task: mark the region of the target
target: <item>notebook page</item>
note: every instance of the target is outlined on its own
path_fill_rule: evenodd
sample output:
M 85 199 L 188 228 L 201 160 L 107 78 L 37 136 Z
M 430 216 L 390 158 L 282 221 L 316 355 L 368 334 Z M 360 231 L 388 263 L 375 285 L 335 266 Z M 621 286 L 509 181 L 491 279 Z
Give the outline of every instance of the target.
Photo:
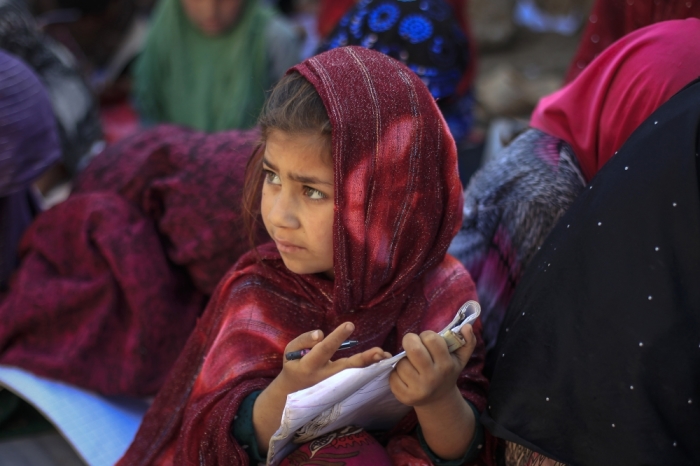
M 288 395 L 280 427 L 270 440 L 267 460 L 270 465 L 276 465 L 297 447 L 295 443 L 303 443 L 348 425 L 353 425 L 370 430 L 391 428 L 412 409 L 398 401 L 390 390 L 389 376 L 397 362 L 405 356 L 405 351 L 391 358 L 363 368 L 355 368 L 347 369 L 306 389 Z M 469 301 L 459 309 L 453 321 L 440 332 L 444 337 L 448 330 L 458 332 L 465 324 L 473 322 L 480 314 L 480 306 L 474 301 Z

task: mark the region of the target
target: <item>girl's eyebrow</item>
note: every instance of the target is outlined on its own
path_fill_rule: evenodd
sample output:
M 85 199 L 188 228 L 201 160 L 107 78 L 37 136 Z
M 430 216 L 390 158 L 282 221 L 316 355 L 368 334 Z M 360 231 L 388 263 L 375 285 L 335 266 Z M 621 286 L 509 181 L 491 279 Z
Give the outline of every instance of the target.
M 304 184 L 319 184 L 323 185 L 334 186 L 333 182 L 324 181 L 319 178 L 311 176 L 307 176 L 293 173 L 290 173 L 286 176 L 293 181 Z M 279 172 L 278 168 L 273 164 L 268 161 L 264 156 L 263 159 L 263 165 L 267 166 L 275 172 Z

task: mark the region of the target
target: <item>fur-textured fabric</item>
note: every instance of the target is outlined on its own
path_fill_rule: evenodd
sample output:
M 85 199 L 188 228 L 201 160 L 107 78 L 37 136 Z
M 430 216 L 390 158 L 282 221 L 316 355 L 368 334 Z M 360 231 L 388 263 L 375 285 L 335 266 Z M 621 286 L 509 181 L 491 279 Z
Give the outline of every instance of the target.
M 554 225 L 585 185 L 576 157 L 568 143 L 535 129 L 528 129 L 508 145 L 497 159 L 489 163 L 473 177 L 465 192 L 464 214 L 461 228 L 451 244 L 449 252 L 467 268 L 475 281 L 482 310 L 481 316 L 484 327 L 484 338 L 489 350 L 495 345 L 500 325 L 513 292 L 525 268 Z

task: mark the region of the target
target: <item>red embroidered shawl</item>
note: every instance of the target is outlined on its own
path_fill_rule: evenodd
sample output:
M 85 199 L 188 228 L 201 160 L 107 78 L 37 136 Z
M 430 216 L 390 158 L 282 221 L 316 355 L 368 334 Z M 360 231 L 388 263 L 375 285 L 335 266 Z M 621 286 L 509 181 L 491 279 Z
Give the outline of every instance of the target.
M 357 326 L 353 338 L 359 340 L 358 352 L 378 345 L 395 354 L 405 333 L 439 329 L 451 319 L 461 303 L 476 296 L 469 273 L 445 252 L 461 221 L 461 187 L 457 172 L 455 144 L 430 94 L 416 75 L 397 61 L 379 53 L 357 47 L 339 48 L 312 58 L 294 68 L 312 83 L 324 101 L 333 127 L 332 147 L 336 186 L 334 232 L 334 283 L 314 275 L 296 275 L 286 269 L 273 243 L 260 248 L 261 264 L 253 253 L 245 255 L 222 281 L 170 376 L 144 420 L 136 438 L 120 464 L 248 464 L 247 454 L 232 438 L 229 428 L 242 400 L 251 392 L 266 387 L 281 370 L 284 345 L 301 333 L 318 328 L 327 333 L 346 320 Z M 483 410 L 487 380 L 481 375 L 483 347 L 480 323 L 474 327 L 480 343 L 458 382 L 465 397 Z M 415 426 L 415 415 L 410 415 L 394 431 L 406 432 Z

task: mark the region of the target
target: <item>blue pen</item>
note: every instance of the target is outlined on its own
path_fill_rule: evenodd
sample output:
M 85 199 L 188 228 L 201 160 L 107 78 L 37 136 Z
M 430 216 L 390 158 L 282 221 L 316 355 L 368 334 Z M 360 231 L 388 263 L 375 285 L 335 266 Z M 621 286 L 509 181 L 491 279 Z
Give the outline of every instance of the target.
M 285 356 L 288 361 L 301 359 L 305 355 L 309 353 L 312 349 L 304 349 L 287 353 Z M 355 340 L 347 340 L 342 343 L 338 349 L 338 350 L 342 350 L 350 348 L 355 346 L 360 342 Z

